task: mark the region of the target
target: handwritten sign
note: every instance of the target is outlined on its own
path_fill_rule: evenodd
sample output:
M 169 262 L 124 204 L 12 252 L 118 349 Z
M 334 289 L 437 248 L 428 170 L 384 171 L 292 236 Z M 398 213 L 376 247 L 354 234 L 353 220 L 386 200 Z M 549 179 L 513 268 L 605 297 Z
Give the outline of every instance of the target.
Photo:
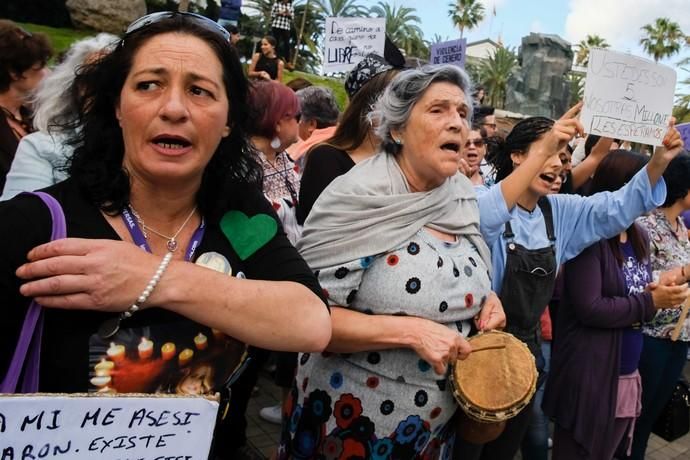
M 684 144 L 684 148 L 687 150 L 690 150 L 690 122 L 686 123 L 682 123 L 684 124 L 675 125 L 680 134 Z
M 581 121 L 587 133 L 651 145 L 660 146 L 667 130 L 668 121 L 671 116 L 676 80 L 676 72 L 671 68 L 643 58 L 603 49 L 591 49 L 584 93 L 584 105 L 581 115 Z
M 461 39 L 438 43 L 432 45 L 430 49 L 430 64 L 434 65 L 451 64 L 464 68 L 465 62 L 467 42 L 465 38 Z
M 333 72 L 345 72 L 350 70 L 366 55 L 373 52 L 383 56 L 385 43 L 385 18 L 347 18 L 332 17 L 326 18 L 325 51 L 323 63 L 323 69 L 324 73 Z
M 208 457 L 219 404 L 215 401 L 199 397 L 153 397 L 146 395 L 113 397 L 37 395 L 0 396 L 0 459 L 4 460 L 49 458 L 54 459 L 79 460 L 206 460 Z

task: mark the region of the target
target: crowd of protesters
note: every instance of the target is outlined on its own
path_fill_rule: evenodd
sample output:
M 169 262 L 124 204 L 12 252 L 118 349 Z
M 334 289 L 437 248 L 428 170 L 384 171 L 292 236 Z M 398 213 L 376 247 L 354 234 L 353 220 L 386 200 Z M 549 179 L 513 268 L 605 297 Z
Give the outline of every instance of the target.
M 246 410 L 262 368 L 275 362 L 275 381 L 283 390 L 281 403 L 261 410 L 261 417 L 281 425 L 276 458 L 474 459 L 511 460 L 519 451 L 526 460 L 569 459 L 643 459 L 653 425 L 669 398 L 687 360 L 690 319 L 681 320 L 681 308 L 690 293 L 690 243 L 683 213 L 690 210 L 690 160 L 672 118 L 662 144 L 649 156 L 624 147 L 620 140 L 587 136 L 579 119 L 581 102 L 556 119 L 526 116 L 515 124 L 498 123 L 500 112 L 481 104 L 485 91 L 456 66 L 407 67 L 401 53 L 389 44 L 383 56 L 369 54 L 346 76 L 347 105 L 341 114 L 333 92 L 305 81 L 282 84 L 293 12 L 291 0 L 278 0 L 273 7 L 273 36 L 266 36 L 245 71 L 235 49 L 240 1 L 224 2 L 220 24 L 191 13 L 155 12 L 132 23 L 121 37 L 103 34 L 77 42 L 46 78 L 52 50 L 46 37 L 0 20 L 0 238 L 0 297 L 4 299 L 5 318 L 0 327 L 0 374 L 6 382 L 24 318 L 33 298 L 43 307 L 39 391 L 44 393 L 123 392 L 197 394 L 220 393 L 225 415 L 216 423 L 212 459 L 249 458 Z M 474 352 L 469 338 L 494 330 L 509 332 L 530 350 L 537 368 L 536 392 L 492 441 L 471 442 L 456 430 L 461 412 L 448 379 L 451 368 Z M 41 189 L 57 200 L 67 220 L 67 240 L 50 242 L 51 216 L 38 196 L 22 193 Z M 192 353 L 171 362 L 163 352 L 132 356 L 146 340 L 183 349 L 189 339 Z M 116 362 L 118 373 L 94 374 L 93 364 L 119 346 L 130 359 Z M 240 367 L 228 357 L 233 349 L 247 349 L 250 360 Z M 149 372 L 143 378 L 139 360 L 146 360 Z

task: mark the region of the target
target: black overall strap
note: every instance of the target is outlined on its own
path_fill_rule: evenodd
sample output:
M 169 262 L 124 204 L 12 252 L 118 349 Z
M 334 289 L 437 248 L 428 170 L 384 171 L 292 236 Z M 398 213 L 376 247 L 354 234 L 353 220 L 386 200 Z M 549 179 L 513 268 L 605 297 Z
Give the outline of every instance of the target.
M 552 245 L 553 245 L 556 239 L 553 220 L 553 216 L 551 204 L 547 197 L 543 196 L 538 201 L 538 205 L 542 212 L 544 219 L 546 228 L 547 236 Z M 505 225 L 505 230 L 503 234 L 505 239 L 511 239 L 515 237 L 509 220 Z
M 552 207 L 550 202 L 546 196 L 542 196 L 538 201 L 538 205 L 540 208 L 544 217 L 547 233 L 547 238 L 551 241 L 552 245 L 556 240 L 555 232 L 554 228 Z

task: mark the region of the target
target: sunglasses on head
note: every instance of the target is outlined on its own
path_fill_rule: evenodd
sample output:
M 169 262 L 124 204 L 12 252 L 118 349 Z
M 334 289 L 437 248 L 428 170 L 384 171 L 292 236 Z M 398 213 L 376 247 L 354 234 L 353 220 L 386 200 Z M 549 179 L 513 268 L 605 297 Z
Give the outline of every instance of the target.
M 193 21 L 205 29 L 218 34 L 226 41 L 230 43 L 230 35 L 229 31 L 217 23 L 201 15 L 187 12 L 169 11 L 162 11 L 149 14 L 141 17 L 134 21 L 128 26 L 124 35 L 123 40 L 133 33 L 155 23 L 178 16 L 183 16 Z
M 468 148 L 472 145 L 473 145 L 478 148 L 484 147 L 485 143 L 483 139 L 468 139 L 463 147 Z

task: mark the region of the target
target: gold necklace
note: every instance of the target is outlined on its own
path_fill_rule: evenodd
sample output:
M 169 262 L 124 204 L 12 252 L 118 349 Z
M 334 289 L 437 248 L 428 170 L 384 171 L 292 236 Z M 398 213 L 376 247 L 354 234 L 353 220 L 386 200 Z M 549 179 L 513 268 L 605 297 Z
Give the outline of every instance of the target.
M 149 231 L 167 240 L 166 245 L 168 251 L 175 252 L 179 245 L 176 238 L 185 227 L 198 208 L 195 206 L 177 231 L 171 236 L 165 235 L 146 225 L 143 219 L 130 203 L 129 207 L 132 213 L 135 217 L 142 230 L 145 239 L 149 240 L 148 233 Z

